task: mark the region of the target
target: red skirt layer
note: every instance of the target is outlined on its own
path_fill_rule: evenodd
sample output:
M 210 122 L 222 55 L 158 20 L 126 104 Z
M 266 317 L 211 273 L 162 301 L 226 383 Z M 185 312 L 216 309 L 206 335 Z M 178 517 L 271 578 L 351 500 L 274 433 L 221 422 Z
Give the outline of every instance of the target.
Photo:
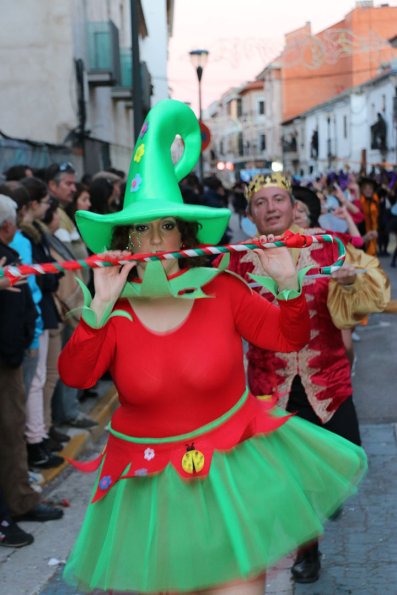
M 258 434 L 269 434 L 285 423 L 291 416 L 275 417 L 270 411 L 275 403 L 275 399 L 269 398 L 262 400 L 249 394 L 244 404 L 228 419 L 215 428 L 203 433 L 197 428 L 194 437 L 181 439 L 173 438 L 149 441 L 145 439 L 145 443 L 135 442 L 133 437 L 122 438 L 111 433 L 103 452 L 95 460 L 83 463 L 71 461 L 74 466 L 84 472 L 95 471 L 102 464 L 99 478 L 92 502 L 102 499 L 119 479 L 135 478 L 159 473 L 170 463 L 184 479 L 196 479 L 208 476 L 214 451 L 227 451 L 244 441 Z

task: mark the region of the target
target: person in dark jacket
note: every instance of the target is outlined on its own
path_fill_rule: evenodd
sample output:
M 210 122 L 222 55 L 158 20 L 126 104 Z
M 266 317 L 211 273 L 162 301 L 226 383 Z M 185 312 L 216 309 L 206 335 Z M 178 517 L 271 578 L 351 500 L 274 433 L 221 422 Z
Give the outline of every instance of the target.
M 25 395 L 23 381 L 22 364 L 26 350 L 32 342 L 37 313 L 28 284 L 22 283 L 12 290 L 0 290 L 0 474 L 0 486 L 8 511 L 14 520 L 31 520 L 42 521 L 58 519 L 63 516 L 63 511 L 40 503 L 40 496 L 31 486 L 28 479 L 28 465 L 25 438 Z M 1 265 L 19 264 L 19 254 L 8 246 L 16 233 L 16 203 L 6 196 L 0 194 L 0 259 Z

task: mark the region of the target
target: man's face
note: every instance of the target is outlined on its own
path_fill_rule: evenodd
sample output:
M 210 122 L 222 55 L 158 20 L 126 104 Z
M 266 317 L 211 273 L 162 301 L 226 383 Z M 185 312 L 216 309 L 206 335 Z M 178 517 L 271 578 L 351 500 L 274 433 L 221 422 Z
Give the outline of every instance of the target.
M 294 210 L 290 195 L 286 190 L 276 187 L 267 187 L 261 189 L 254 194 L 250 201 L 249 210 L 249 217 L 255 224 L 258 230 L 259 234 L 273 234 L 278 235 L 283 233 L 293 224 Z
M 16 222 L 7 220 L 0 226 L 0 237 L 3 242 L 7 245 L 11 243 L 14 238 L 17 228 Z
M 62 205 L 65 206 L 71 203 L 73 198 L 73 195 L 76 191 L 76 177 L 74 173 L 62 173 L 58 185 L 55 180 L 51 180 L 49 184 L 49 188 L 52 195 L 59 200 Z
M 365 183 L 362 187 L 362 193 L 364 196 L 364 197 L 369 199 L 372 198 L 372 197 L 374 193 L 374 188 L 372 184 Z

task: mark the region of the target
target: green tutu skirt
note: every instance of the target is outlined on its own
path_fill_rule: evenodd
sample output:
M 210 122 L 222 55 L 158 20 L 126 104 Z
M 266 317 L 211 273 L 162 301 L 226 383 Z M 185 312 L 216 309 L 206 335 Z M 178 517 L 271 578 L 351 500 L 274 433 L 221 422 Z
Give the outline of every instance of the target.
M 293 418 L 271 434 L 254 436 L 227 452 L 215 452 L 209 475 L 203 479 L 183 480 L 171 465 L 156 475 L 119 480 L 102 500 L 90 504 L 80 533 L 65 568 L 65 580 L 83 590 L 136 591 L 140 593 L 155 593 L 161 591 L 191 591 L 257 576 L 300 545 L 320 535 L 325 521 L 355 489 L 366 470 L 366 456 L 361 448 L 326 430 L 297 417 Z

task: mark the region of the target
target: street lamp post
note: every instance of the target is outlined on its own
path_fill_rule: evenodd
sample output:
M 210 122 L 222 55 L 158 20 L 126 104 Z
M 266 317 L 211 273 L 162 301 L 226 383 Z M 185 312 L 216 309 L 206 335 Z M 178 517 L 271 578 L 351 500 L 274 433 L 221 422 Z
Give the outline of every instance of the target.
M 191 62 L 197 73 L 198 85 L 199 112 L 199 121 L 201 124 L 202 116 L 202 107 L 201 86 L 201 82 L 203 71 L 208 59 L 209 51 L 202 49 L 194 50 L 189 52 Z M 201 150 L 199 161 L 199 172 L 200 182 L 203 183 L 203 155 Z
M 131 20 L 131 35 L 132 41 L 131 45 L 132 59 L 132 98 L 133 108 L 134 138 L 136 142 L 142 126 L 143 120 L 142 91 L 140 68 L 139 28 L 139 13 L 138 0 L 130 0 Z

